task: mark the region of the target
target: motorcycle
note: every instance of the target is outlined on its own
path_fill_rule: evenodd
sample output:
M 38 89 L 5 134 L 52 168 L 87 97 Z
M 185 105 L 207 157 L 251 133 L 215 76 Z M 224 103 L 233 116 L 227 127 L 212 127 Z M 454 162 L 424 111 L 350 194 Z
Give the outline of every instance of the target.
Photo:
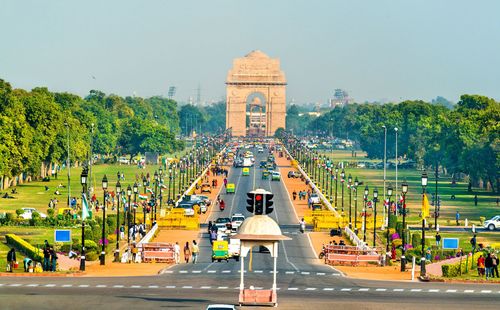
M 326 251 L 324 250 L 326 250 L 324 245 L 323 244 L 321 252 L 319 254 L 319 259 L 323 259 L 325 256 Z
M 219 204 L 220 211 L 224 211 L 225 207 L 225 204 L 223 200 L 221 200 Z

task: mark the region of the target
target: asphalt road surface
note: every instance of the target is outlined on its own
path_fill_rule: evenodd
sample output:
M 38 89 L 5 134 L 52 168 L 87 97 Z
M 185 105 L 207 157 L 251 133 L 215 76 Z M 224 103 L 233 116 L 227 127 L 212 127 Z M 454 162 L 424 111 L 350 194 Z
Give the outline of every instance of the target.
M 283 309 L 331 309 L 342 307 L 349 309 L 419 309 L 431 307 L 435 309 L 500 309 L 500 285 L 370 281 L 345 278 L 335 269 L 325 265 L 314 257 L 307 235 L 298 232 L 297 221 L 289 196 L 282 182 L 261 179 L 261 170 L 258 166 L 259 161 L 265 158 L 265 154 L 255 154 L 257 167 L 252 168 L 249 176 L 241 176 L 241 168 L 232 169 L 229 178 L 229 183 L 236 183 L 236 195 L 226 195 L 223 190 L 221 197 L 226 201 L 226 211 L 214 210 L 211 220 L 221 217 L 230 217 L 234 212 L 250 216 L 246 209 L 246 193 L 259 187 L 274 193 L 274 212 L 270 215 L 282 228 L 282 232 L 293 240 L 281 242 L 279 250 L 277 282 L 278 292 L 278 308 Z M 145 277 L 4 277 L 0 278 L 0 309 L 142 309 L 161 308 L 184 309 L 204 309 L 208 304 L 217 303 L 237 304 L 240 274 L 240 263 L 233 260 L 226 262 L 211 262 L 211 248 L 206 229 L 203 229 L 200 247 L 200 258 L 197 264 L 180 264 L 166 270 L 160 275 Z M 257 288 L 270 289 L 272 284 L 272 261 L 269 253 L 259 253 L 258 249 L 254 249 L 251 270 L 248 259 L 245 260 L 245 285 Z

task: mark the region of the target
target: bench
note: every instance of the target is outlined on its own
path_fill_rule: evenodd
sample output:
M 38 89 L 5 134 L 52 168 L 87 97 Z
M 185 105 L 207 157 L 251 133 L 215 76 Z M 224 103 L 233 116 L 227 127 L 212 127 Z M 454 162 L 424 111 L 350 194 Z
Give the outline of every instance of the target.
M 343 264 L 347 263 L 352 265 L 354 266 L 359 264 L 360 263 L 376 262 L 380 265 L 380 256 L 378 255 L 362 255 L 348 254 L 344 254 L 328 253 L 325 257 L 325 263 L 328 264 L 332 264 L 336 263 Z
M 174 252 L 172 251 L 143 251 L 143 261 L 146 262 L 173 262 L 175 261 L 174 256 Z

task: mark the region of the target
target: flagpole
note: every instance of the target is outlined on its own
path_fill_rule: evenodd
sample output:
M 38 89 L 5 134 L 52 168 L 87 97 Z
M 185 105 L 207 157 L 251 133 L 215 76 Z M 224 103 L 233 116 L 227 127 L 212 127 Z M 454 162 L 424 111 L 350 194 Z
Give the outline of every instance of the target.
M 81 248 L 80 267 L 80 271 L 85 271 L 85 259 L 86 261 L 85 254 L 85 219 L 88 215 L 88 204 L 86 194 L 87 190 L 87 186 L 88 168 L 84 166 L 81 174 L 82 196 L 82 212 L 81 219 L 82 217 L 81 230 Z
M 428 208 L 425 206 L 426 190 L 427 182 L 428 180 L 427 173 L 424 171 L 421 178 L 422 190 L 422 232 L 421 249 L 422 255 L 421 262 L 421 266 L 420 277 L 422 278 L 426 276 L 425 261 L 425 218 L 426 214 L 425 213 L 424 208 Z

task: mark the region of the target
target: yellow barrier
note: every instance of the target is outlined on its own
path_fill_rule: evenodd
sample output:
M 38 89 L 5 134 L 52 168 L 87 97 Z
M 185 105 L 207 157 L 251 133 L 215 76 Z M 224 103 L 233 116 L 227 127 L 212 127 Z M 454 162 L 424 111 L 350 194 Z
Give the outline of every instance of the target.
M 174 208 L 166 214 L 164 218 L 158 220 L 157 223 L 160 227 L 168 229 L 176 229 L 195 230 L 199 230 L 199 218 L 198 214 L 195 209 L 195 216 L 186 216 L 184 209 L 178 209 Z

